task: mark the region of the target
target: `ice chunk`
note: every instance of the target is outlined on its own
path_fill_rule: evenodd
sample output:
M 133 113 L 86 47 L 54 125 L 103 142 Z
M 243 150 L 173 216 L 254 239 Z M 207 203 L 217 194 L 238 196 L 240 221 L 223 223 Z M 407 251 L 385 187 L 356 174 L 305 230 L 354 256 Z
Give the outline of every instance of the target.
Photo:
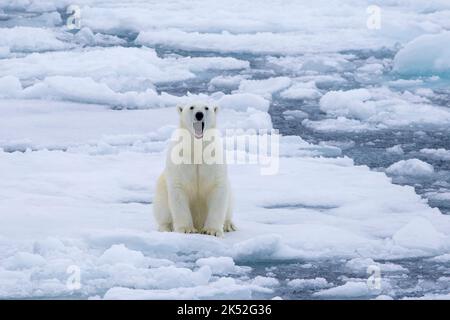
M 5 76 L 0 78 L 0 98 L 15 97 L 17 97 L 21 95 L 23 90 L 20 80 L 13 76 Z
M 428 192 L 425 194 L 428 199 L 438 201 L 450 201 L 450 192 Z
M 433 159 L 437 160 L 450 161 L 450 150 L 447 150 L 443 148 L 434 149 L 430 148 L 424 148 L 420 150 L 421 153 L 430 158 Z
M 251 93 L 255 94 L 260 95 L 267 99 L 271 99 L 273 93 L 275 93 L 291 85 L 291 79 L 287 77 L 278 77 L 274 78 L 270 78 L 262 80 L 241 80 L 238 91 L 244 93 Z
M 400 272 L 405 273 L 409 271 L 400 265 L 392 263 L 382 263 L 376 262 L 370 258 L 355 258 L 348 261 L 345 266 L 353 271 L 360 273 L 367 273 L 368 268 L 374 266 L 380 268 L 380 272 Z
M 207 285 L 200 285 L 192 287 L 183 288 L 183 287 L 167 290 L 140 290 L 116 287 L 109 289 L 105 294 L 104 299 L 251 299 L 253 291 L 260 292 L 271 292 L 271 289 L 265 289 L 261 287 L 253 285 L 236 283 L 235 279 L 227 278 L 220 278 L 220 279 Z
M 250 282 L 254 285 L 262 287 L 274 287 L 279 286 L 280 283 L 279 282 L 276 278 L 271 277 L 257 276 Z
M 148 89 L 143 92 L 128 91 L 123 93 L 114 91 L 107 85 L 89 78 L 61 76 L 46 77 L 43 81 L 25 89 L 20 96 L 30 99 L 40 99 L 61 100 L 77 102 L 82 102 L 94 104 L 102 104 L 116 107 L 133 108 L 151 108 L 170 105 L 175 105 L 179 98 L 168 95 L 159 95 L 154 89 Z
M 393 298 L 391 296 L 387 295 L 380 295 L 376 297 L 375 300 L 393 300 Z
M 173 29 L 162 32 L 158 30 L 144 31 L 139 33 L 139 35 L 136 39 L 136 44 L 150 46 L 161 45 L 188 50 L 197 50 L 206 51 L 208 50 L 222 52 L 242 52 L 265 53 L 299 53 L 305 50 L 305 40 L 302 34 L 296 33 L 282 33 L 262 32 L 250 34 L 249 33 L 233 34 L 227 31 L 223 31 L 220 33 L 209 33 L 189 32 Z
M 291 157 L 296 156 L 327 156 L 332 157 L 341 155 L 341 149 L 337 147 L 323 143 L 319 145 L 310 144 L 302 139 L 298 136 L 283 136 L 279 139 L 281 140 L 280 151 L 280 155 L 285 156 Z
M 276 235 L 263 235 L 255 238 L 251 239 L 238 243 L 234 245 L 234 253 L 235 259 L 242 260 L 255 260 L 266 259 L 281 252 L 283 244 L 280 237 Z
M 0 59 L 2 59 L 8 57 L 10 54 L 10 50 L 8 46 L 0 46 Z
M 149 46 L 164 45 L 169 47 L 187 50 L 212 51 L 223 52 L 243 52 L 277 54 L 296 54 L 308 52 L 308 53 L 320 51 L 330 51 L 330 41 L 325 40 L 330 37 L 325 34 L 318 35 L 313 33 L 303 31 L 273 32 L 262 32 L 244 33 L 239 29 L 240 33 L 232 33 L 228 31 L 222 30 L 218 32 L 199 32 L 195 31 L 191 32 L 177 29 L 168 29 L 164 30 L 149 30 L 140 32 L 135 42 L 137 44 Z M 377 44 L 371 39 L 364 39 L 364 36 L 355 36 L 355 32 L 360 32 L 367 36 L 367 30 L 362 29 L 356 30 L 355 28 L 347 29 L 340 28 L 339 32 L 343 38 L 348 38 L 354 35 L 352 39 L 357 41 L 358 45 L 354 42 L 334 42 L 333 46 L 336 51 L 340 51 L 352 48 L 379 48 L 382 44 Z M 393 42 L 389 38 L 385 43 L 392 46 Z M 284 15 L 280 20 L 286 19 Z M 318 68 L 315 64 L 312 68 Z M 253 12 L 254 7 L 250 8 Z M 338 31 L 334 28 L 334 32 Z
M 388 148 L 386 148 L 386 152 L 391 153 L 389 154 L 403 155 L 404 153 L 403 149 L 401 145 L 396 145 Z
M 21 271 L 14 271 L 6 270 L 0 267 L 0 280 L 1 284 L 0 289 L 0 298 L 8 297 L 23 298 L 31 296 L 33 291 L 33 286 L 29 280 L 29 275 Z
M 146 80 L 152 83 L 161 83 L 165 82 L 187 80 L 195 77 L 195 73 L 200 73 L 209 70 L 229 70 L 244 69 L 248 67 L 249 62 L 229 57 L 184 57 L 172 56 L 165 58 L 160 58 L 154 49 L 146 48 L 138 48 L 116 47 L 96 48 L 87 48 L 80 51 L 49 52 L 32 54 L 22 58 L 6 59 L 0 60 L 0 74 L 13 74 L 20 79 L 32 79 L 56 76 L 89 77 L 99 82 L 114 81 L 110 78 L 128 79 L 128 81 L 141 81 Z M 145 91 L 149 85 L 142 87 L 140 91 Z
M 325 112 L 330 116 L 339 117 L 345 117 L 345 119 L 341 119 L 341 123 L 327 119 L 316 122 L 308 122 L 307 125 L 323 130 L 328 129 L 326 123 L 332 130 L 332 123 L 336 128 L 346 129 L 342 122 L 346 122 L 358 120 L 363 122 L 363 127 L 356 124 L 349 123 L 345 124 L 351 131 L 367 129 L 385 128 L 394 126 L 398 127 L 417 124 L 436 125 L 444 126 L 450 124 L 450 111 L 445 108 L 428 104 L 423 97 L 416 96 L 408 92 L 400 94 L 392 91 L 387 88 L 378 88 L 368 89 L 364 88 L 345 91 L 331 91 L 325 94 L 320 100 L 320 109 Z
M 284 118 L 287 120 L 304 119 L 308 117 L 308 115 L 306 112 L 299 110 L 288 110 L 283 112 Z
M 74 36 L 74 40 L 78 43 L 85 45 L 97 46 L 112 45 L 122 45 L 126 44 L 126 41 L 122 39 L 115 36 L 110 35 L 106 35 L 98 33 L 93 34 L 92 30 L 87 27 L 84 27 L 78 31 Z
M 327 289 L 314 293 L 314 296 L 325 298 L 361 298 L 373 296 L 378 296 L 381 290 L 377 289 L 371 289 L 366 282 L 361 282 L 349 281 L 343 285 L 332 288 Z
M 13 256 L 3 261 L 3 266 L 10 270 L 18 270 L 31 268 L 40 266 L 46 264 L 46 260 L 40 255 L 26 252 L 18 252 Z
M 281 92 L 280 96 L 283 98 L 288 99 L 315 99 L 320 97 L 321 95 L 320 91 L 316 88 L 315 82 L 305 82 L 307 83 L 298 82 L 293 85 L 287 89 Z
M 450 254 L 443 254 L 429 259 L 429 261 L 431 261 L 439 263 L 449 263 L 450 261 Z
M 209 257 L 207 258 L 201 258 L 196 261 L 196 264 L 201 267 L 204 266 L 209 266 L 213 274 L 226 275 L 226 274 L 241 273 L 246 269 L 236 266 L 232 258 L 230 257 Z
M 361 119 L 366 119 L 376 112 L 375 105 L 369 101 L 372 97 L 371 93 L 366 89 L 353 89 L 355 90 L 343 91 L 330 91 L 321 98 L 320 105 L 321 110 L 333 115 L 340 116 L 353 117 Z
M 333 131 L 356 132 L 372 130 L 375 130 L 375 127 L 369 124 L 362 122 L 358 120 L 345 118 L 345 117 L 340 116 L 335 119 L 327 119 L 315 121 L 307 119 L 302 120 L 302 125 L 313 129 L 317 131 Z
M 34 242 L 33 247 L 33 252 L 42 256 L 46 257 L 73 249 L 71 248 L 67 248 L 61 240 L 57 238 L 51 237 L 47 237 L 47 238 L 39 240 Z
M 238 75 L 236 76 L 219 76 L 215 77 L 210 80 L 209 85 L 210 90 L 212 90 L 216 88 L 221 88 L 234 89 L 239 87 L 240 82 L 246 78 L 246 77 L 242 75 Z
M 357 69 L 356 72 L 365 73 L 367 73 L 371 75 L 372 76 L 380 75 L 383 73 L 384 67 L 382 64 L 378 63 L 368 63 Z
M 221 106 L 225 108 L 233 109 L 237 111 L 246 111 L 250 108 L 267 112 L 270 106 L 270 102 L 262 97 L 258 95 L 251 93 L 236 93 L 229 95 L 225 95 L 219 99 L 218 99 L 217 103 Z
M 419 79 L 414 80 L 398 79 L 399 80 L 389 81 L 388 83 L 390 87 L 395 87 L 399 88 L 408 87 L 413 87 L 421 85 L 423 85 L 424 81 Z M 425 92 L 419 89 L 420 90 L 416 90 L 416 93 L 426 96 L 429 96 Z M 424 88 L 425 90 L 427 89 L 425 88 Z
M 311 74 L 320 73 L 319 77 L 326 73 L 331 77 L 331 73 L 341 71 L 348 70 L 352 68 L 350 61 L 356 57 L 350 54 L 324 53 L 318 54 L 307 54 L 295 56 L 268 57 L 267 60 L 270 64 L 280 69 L 285 72 L 293 73 L 297 75 Z

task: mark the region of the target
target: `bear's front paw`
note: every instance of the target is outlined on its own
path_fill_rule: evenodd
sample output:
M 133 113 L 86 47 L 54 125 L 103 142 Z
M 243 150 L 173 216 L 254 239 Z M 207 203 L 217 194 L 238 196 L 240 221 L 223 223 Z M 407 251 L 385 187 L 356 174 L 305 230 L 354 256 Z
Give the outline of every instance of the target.
M 225 232 L 229 232 L 236 231 L 237 229 L 233 222 L 231 221 L 225 221 L 224 226 L 224 230 Z
M 182 233 L 195 233 L 198 231 L 193 227 L 178 227 L 174 230 L 177 232 Z
M 206 227 L 202 229 L 201 233 L 204 234 L 210 235 L 218 237 L 223 237 L 224 234 L 222 230 L 214 228 L 206 228 Z

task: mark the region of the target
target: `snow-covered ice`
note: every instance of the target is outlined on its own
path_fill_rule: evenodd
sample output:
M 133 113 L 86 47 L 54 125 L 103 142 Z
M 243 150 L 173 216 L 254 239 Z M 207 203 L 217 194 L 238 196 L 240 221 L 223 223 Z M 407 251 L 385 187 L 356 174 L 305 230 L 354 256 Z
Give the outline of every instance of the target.
M 332 284 L 329 284 L 325 278 L 315 278 L 313 279 L 296 279 L 290 280 L 287 284 L 287 285 L 296 289 L 302 290 L 309 289 L 320 289 L 329 287 Z
M 425 148 L 420 150 L 420 152 L 424 154 L 428 157 L 440 160 L 446 161 L 450 160 L 450 150 L 447 150 L 443 148 L 434 149 L 432 148 Z
M 382 9 L 381 29 L 367 29 L 367 7 L 372 1 L 332 0 L 304 4 L 298 1 L 223 1 L 196 0 L 188 6 L 177 0 L 172 2 L 78 0 L 82 15 L 81 30 L 68 30 L 64 11 L 71 1 L 5 0 L 0 5 L 0 169 L 0 298 L 160 299 L 345 298 L 449 298 L 450 215 L 443 214 L 450 205 L 449 130 L 450 120 L 448 81 L 450 5 L 445 1 L 379 1 Z M 164 166 L 165 148 L 178 121 L 175 104 L 196 100 L 206 100 L 220 105 L 220 129 L 277 129 L 281 130 L 279 170 L 275 175 L 262 175 L 259 165 L 230 165 L 230 178 L 236 197 L 235 216 L 238 230 L 221 239 L 198 234 L 157 233 L 151 214 L 155 180 Z M 370 288 L 367 270 L 374 267 L 381 271 L 381 288 Z M 250 153 L 249 147 L 238 151 Z
M 281 92 L 281 97 L 287 99 L 312 99 L 320 97 L 321 95 L 316 86 L 314 82 L 309 82 L 305 83 L 298 83 Z
M 388 153 L 401 155 L 404 154 L 404 151 L 402 147 L 400 146 L 402 145 L 397 145 L 387 148 L 386 149 L 386 150 Z
M 151 199 L 154 181 L 163 164 L 164 144 L 145 135 L 143 131 L 127 137 L 108 138 L 111 144 L 106 151 L 103 145 L 89 145 L 105 151 L 92 154 L 83 148 L 74 148 L 69 152 L 40 149 L 33 151 L 0 153 L 3 169 L 1 209 L 4 222 L 1 227 L 4 277 L 10 280 L 12 272 L 24 284 L 19 293 L 7 286 L 2 297 L 48 297 L 72 294 L 65 287 L 66 267 L 77 264 L 82 270 L 83 286 L 79 294 L 86 297 L 98 295 L 107 290 L 105 298 L 229 297 L 240 291 L 244 298 L 265 288 L 243 279 L 231 286 L 222 278 L 216 278 L 215 274 L 244 274 L 249 271 L 242 267 L 250 262 L 269 259 L 314 259 L 360 255 L 382 259 L 432 255 L 450 251 L 448 235 L 450 222 L 436 210 L 429 208 L 411 188 L 393 185 L 383 173 L 370 172 L 369 168 L 354 166 L 350 159 L 300 158 L 281 158 L 280 174 L 273 176 L 260 176 L 258 168 L 250 166 L 231 166 L 231 178 L 237 195 L 247 195 L 238 199 L 235 213 L 240 230 L 221 239 L 200 235 L 185 235 L 156 232 L 151 216 Z M 81 144 L 102 139 L 102 130 L 95 130 L 102 122 L 91 122 L 94 128 L 86 128 L 90 140 L 71 140 L 70 134 L 59 142 Z M 174 290 L 178 286 L 192 287 L 192 292 Z M 139 144 L 156 146 L 141 149 Z M 422 235 L 418 237 L 416 223 Z M 43 130 L 62 130 L 49 127 Z M 261 184 L 272 187 L 261 189 Z M 137 148 L 128 148 L 130 142 Z M 73 118 L 71 110 L 66 116 Z M 46 139 L 52 140 L 50 132 Z M 105 115 L 111 111 L 103 109 Z
M 393 175 L 418 176 L 425 176 L 433 174 L 434 170 L 433 166 L 425 162 L 418 159 L 409 159 L 407 160 L 401 160 L 393 164 L 386 169 L 386 173 Z
M 448 76 L 450 73 L 450 49 L 447 44 L 450 40 L 450 32 L 443 32 L 438 34 L 424 35 L 417 38 L 405 45 L 405 47 L 396 54 L 394 61 L 394 70 L 405 75 L 437 75 Z

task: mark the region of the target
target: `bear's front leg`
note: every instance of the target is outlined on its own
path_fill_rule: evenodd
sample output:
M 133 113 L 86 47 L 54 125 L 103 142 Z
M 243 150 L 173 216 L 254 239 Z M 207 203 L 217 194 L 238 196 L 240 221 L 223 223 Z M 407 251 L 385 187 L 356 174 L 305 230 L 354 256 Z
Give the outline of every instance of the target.
M 228 202 L 228 192 L 226 184 L 215 187 L 211 192 L 209 196 L 208 203 L 208 211 L 205 223 L 203 228 L 202 233 L 219 237 L 223 237 L 223 231 L 224 225 Z
M 170 190 L 168 194 L 169 206 L 172 216 L 173 224 L 173 228 L 176 232 L 185 233 L 193 233 L 197 232 L 193 225 L 192 217 L 189 206 L 189 200 L 187 195 L 183 188 L 179 187 L 175 187 Z

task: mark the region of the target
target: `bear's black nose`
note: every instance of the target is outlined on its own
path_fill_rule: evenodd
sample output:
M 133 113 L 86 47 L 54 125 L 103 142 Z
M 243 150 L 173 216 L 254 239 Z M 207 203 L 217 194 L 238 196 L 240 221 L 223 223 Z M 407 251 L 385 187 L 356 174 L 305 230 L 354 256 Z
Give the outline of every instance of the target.
M 202 112 L 198 112 L 195 114 L 195 118 L 199 121 L 201 121 L 203 119 L 204 115 Z

